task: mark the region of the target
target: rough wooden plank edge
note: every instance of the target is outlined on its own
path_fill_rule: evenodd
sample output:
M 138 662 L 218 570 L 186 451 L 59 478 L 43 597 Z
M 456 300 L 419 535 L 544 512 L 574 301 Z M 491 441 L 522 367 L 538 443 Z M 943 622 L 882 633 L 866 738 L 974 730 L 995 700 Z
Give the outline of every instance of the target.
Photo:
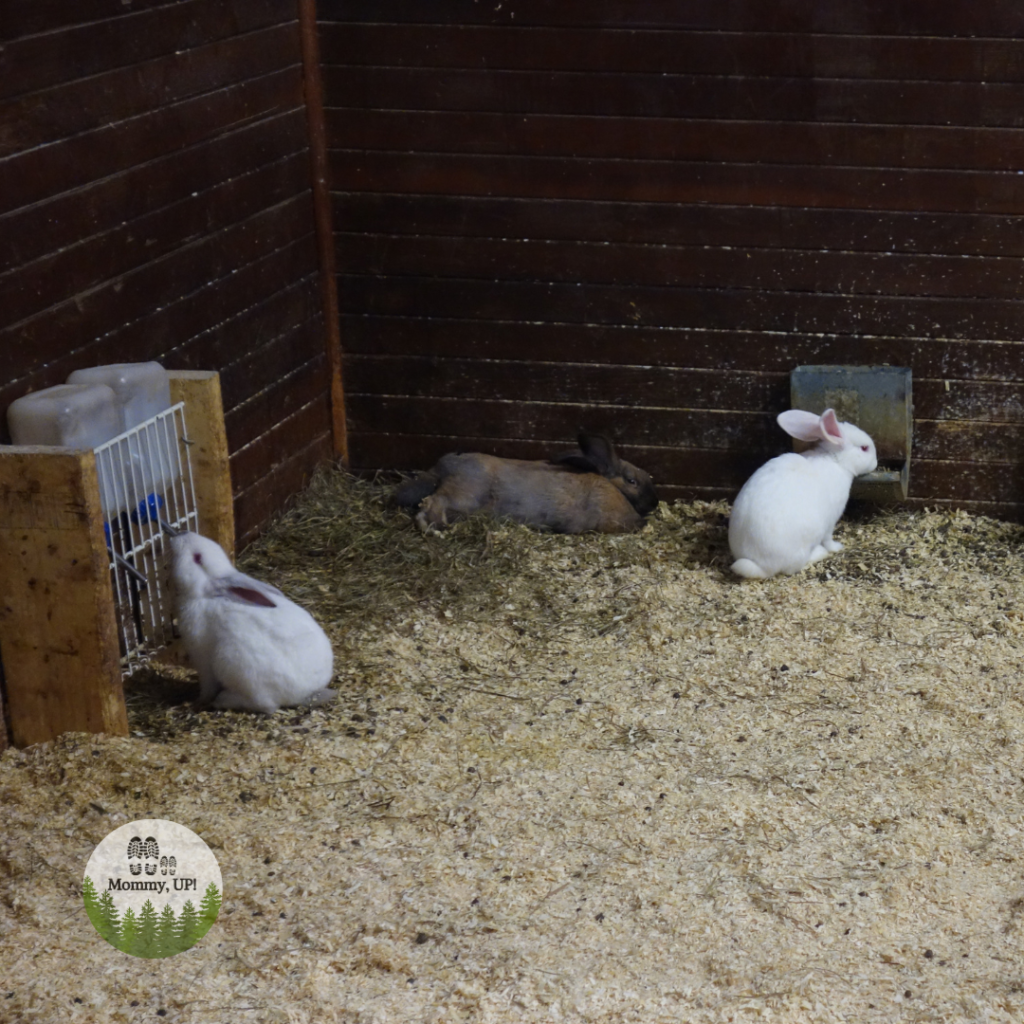
M 342 366 L 342 355 L 331 197 L 329 187 L 326 133 L 317 23 L 316 0 L 298 0 L 303 71 L 303 83 L 309 132 L 312 187 L 320 270 L 320 280 L 326 347 L 330 377 L 332 440 L 335 457 L 348 464 L 348 444 Z
M 128 728 L 121 677 L 115 607 L 110 579 L 95 457 L 91 451 L 30 447 L 5 447 L 0 454 L 0 646 L 3 652 L 5 712 L 12 742 L 19 747 L 53 740 L 66 731 L 79 731 L 127 736 Z
M 173 402 L 184 401 L 191 463 L 201 532 L 219 543 L 233 559 L 235 548 L 235 531 L 231 479 L 219 375 L 212 371 L 173 370 L 169 372 Z
M 6 688 L 2 660 L 0 657 L 0 754 L 7 748 L 11 742 L 4 709 L 6 702 Z

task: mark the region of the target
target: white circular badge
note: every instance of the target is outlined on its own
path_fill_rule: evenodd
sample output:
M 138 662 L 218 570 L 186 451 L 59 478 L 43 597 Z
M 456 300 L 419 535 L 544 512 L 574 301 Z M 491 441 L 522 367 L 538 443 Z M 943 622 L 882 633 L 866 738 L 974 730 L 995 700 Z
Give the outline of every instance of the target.
M 83 897 L 90 920 L 102 938 L 125 953 L 146 958 L 168 957 L 190 948 L 203 937 L 216 920 L 222 900 L 222 878 L 216 858 L 205 842 L 187 827 L 165 819 L 141 819 L 115 829 L 96 847 L 87 864 L 83 884 Z

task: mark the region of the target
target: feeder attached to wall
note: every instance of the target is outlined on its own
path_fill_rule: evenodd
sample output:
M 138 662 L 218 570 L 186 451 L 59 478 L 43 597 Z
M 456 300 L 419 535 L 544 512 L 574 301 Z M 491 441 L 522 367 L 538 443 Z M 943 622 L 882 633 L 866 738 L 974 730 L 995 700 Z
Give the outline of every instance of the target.
M 234 524 L 227 444 L 218 374 L 204 371 L 177 371 L 169 374 L 169 408 L 104 442 L 65 434 L 54 448 L 40 444 L 0 446 L 0 653 L 5 719 L 15 746 L 50 741 L 67 731 L 128 735 L 122 678 L 169 639 L 170 615 L 167 602 L 158 596 L 160 537 L 165 525 L 191 529 L 197 524 L 229 553 L 234 551 Z M 70 394 L 110 390 L 102 384 L 68 386 Z
M 850 422 L 865 430 L 874 440 L 878 456 L 878 467 L 874 472 L 854 479 L 850 497 L 881 503 L 905 500 L 908 496 L 913 420 L 912 391 L 912 372 L 910 368 L 883 366 L 840 366 L 818 365 L 797 367 L 791 374 L 791 407 L 819 414 L 829 407 L 834 409 L 840 421 Z

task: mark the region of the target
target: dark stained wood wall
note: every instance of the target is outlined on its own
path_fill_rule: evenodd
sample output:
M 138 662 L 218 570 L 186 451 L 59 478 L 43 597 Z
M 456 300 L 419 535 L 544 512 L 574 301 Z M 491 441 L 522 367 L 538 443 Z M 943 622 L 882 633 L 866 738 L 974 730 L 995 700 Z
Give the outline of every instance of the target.
M 537 457 L 562 446 L 581 424 L 609 430 L 621 439 L 630 458 L 652 470 L 668 496 L 730 497 L 759 461 L 788 447 L 772 416 L 788 405 L 788 373 L 799 363 L 893 363 L 914 368 L 916 411 L 912 493 L 918 503 L 949 503 L 1011 517 L 1024 512 L 1024 309 L 1024 5 L 1007 0 L 918 4 L 874 0 L 319 0 L 352 459 L 355 469 L 423 466 L 451 447 Z
M 158 359 L 169 368 L 218 369 L 222 376 L 239 542 L 247 540 L 305 479 L 317 461 L 331 457 L 329 393 L 310 182 L 310 162 L 296 0 L 0 0 L 0 410 L 29 390 L 62 382 L 74 368 L 108 362 Z

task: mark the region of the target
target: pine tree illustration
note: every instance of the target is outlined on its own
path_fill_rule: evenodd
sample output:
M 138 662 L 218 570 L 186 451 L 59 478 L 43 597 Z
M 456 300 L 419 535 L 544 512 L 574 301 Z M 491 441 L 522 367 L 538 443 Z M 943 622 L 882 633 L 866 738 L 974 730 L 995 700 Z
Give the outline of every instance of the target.
M 216 921 L 220 908 L 222 897 L 216 885 L 212 882 L 207 886 L 200 904 L 199 913 L 201 918 L 205 925 L 203 933 Z
M 132 908 L 128 907 L 124 912 L 122 919 L 120 940 L 117 947 L 124 953 L 133 953 L 138 937 L 139 921 Z
M 94 925 L 102 938 L 112 945 L 118 946 L 120 935 L 120 926 L 117 908 L 109 891 L 104 891 L 97 902 L 98 920 L 93 921 Z
M 98 921 L 100 920 L 97 893 L 94 885 L 90 877 L 86 876 L 83 883 L 82 895 L 86 910 L 89 918 L 95 928 L 99 929 Z
M 157 941 L 158 920 L 156 912 L 151 900 L 147 899 L 144 904 L 138 918 L 138 931 L 134 954 L 141 957 L 150 958 L 158 956 Z
M 157 956 L 162 957 L 170 956 L 181 951 L 178 942 L 178 926 L 171 904 L 166 904 L 159 918 L 157 932 Z
M 201 936 L 200 920 L 192 901 L 188 900 L 184 905 L 178 919 L 178 948 L 183 951 L 190 948 Z

